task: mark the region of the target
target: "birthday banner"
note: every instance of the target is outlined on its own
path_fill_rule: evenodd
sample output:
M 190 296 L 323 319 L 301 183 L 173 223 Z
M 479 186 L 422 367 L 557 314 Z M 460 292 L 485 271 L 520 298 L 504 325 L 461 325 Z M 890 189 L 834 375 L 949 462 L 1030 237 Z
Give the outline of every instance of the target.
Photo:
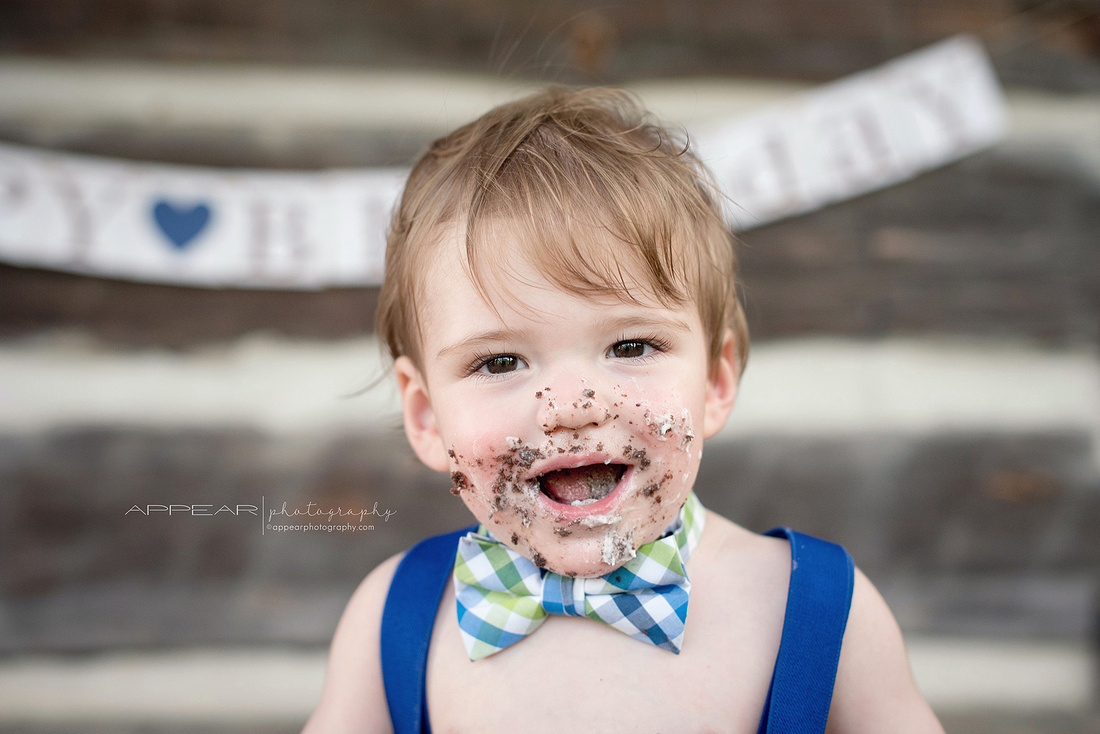
M 209 287 L 305 289 L 379 284 L 382 278 L 386 228 L 408 171 L 395 169 L 283 172 L 198 168 L 107 160 L 0 144 L 0 261 L 131 280 Z M 985 53 L 975 40 L 959 37 L 812 91 L 776 107 L 693 135 L 696 147 L 730 201 L 726 214 L 733 228 L 743 230 L 902 181 L 993 144 L 1003 136 L 1006 123 L 1003 99 Z
M 999 142 L 1008 127 L 1005 105 L 995 74 L 981 45 L 970 37 L 960 36 L 803 94 L 792 101 L 697 135 L 697 149 L 728 198 L 727 217 L 734 229 L 743 230 L 900 182 Z

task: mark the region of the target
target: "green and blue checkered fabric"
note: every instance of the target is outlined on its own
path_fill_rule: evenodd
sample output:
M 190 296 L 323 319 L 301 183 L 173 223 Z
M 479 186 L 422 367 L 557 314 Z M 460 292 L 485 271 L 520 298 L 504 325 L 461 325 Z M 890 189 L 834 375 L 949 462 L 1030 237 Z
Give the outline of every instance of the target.
M 610 573 L 596 578 L 575 578 L 540 569 L 532 561 L 495 539 L 483 525 L 459 540 L 454 573 L 460 631 L 471 661 L 486 657 L 524 638 L 540 626 L 547 614 L 587 617 L 604 623 L 635 638 L 678 654 L 683 638 L 690 588 L 683 564 L 697 545 L 705 524 L 705 510 L 692 492 L 664 536 L 639 548 L 634 557 Z

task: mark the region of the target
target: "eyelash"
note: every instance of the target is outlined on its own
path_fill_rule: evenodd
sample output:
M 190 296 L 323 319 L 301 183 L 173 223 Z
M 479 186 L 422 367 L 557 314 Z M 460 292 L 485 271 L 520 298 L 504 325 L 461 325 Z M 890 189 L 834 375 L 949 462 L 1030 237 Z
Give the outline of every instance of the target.
M 616 345 L 624 343 L 639 343 L 652 348 L 654 352 L 660 353 L 667 352 L 670 348 L 670 343 L 666 340 L 654 335 L 646 336 L 628 336 L 623 334 L 609 347 L 608 352 L 614 349 Z M 646 360 L 654 355 L 650 354 L 632 358 L 623 358 L 623 359 Z
M 503 357 L 513 357 L 521 361 L 525 361 L 520 357 L 514 353 L 504 352 L 497 352 L 491 353 L 475 352 L 472 356 L 471 360 L 466 370 L 466 375 L 483 379 L 493 379 L 498 378 L 502 375 L 481 372 L 481 368 L 488 364 L 492 360 Z

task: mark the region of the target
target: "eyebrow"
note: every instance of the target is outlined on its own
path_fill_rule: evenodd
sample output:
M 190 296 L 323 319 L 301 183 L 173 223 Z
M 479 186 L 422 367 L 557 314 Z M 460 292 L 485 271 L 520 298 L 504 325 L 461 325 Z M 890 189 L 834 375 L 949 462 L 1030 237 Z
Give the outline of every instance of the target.
M 604 321 L 603 326 L 610 330 L 623 330 L 639 328 L 668 329 L 676 331 L 690 331 L 690 326 L 687 321 L 680 317 L 656 317 L 632 315 L 619 318 L 612 318 Z
M 510 329 L 496 329 L 488 331 L 476 333 L 440 349 L 436 355 L 437 359 L 456 353 L 465 353 L 471 351 L 480 351 L 481 348 L 515 340 L 522 336 L 522 332 Z
M 440 349 L 435 356 L 439 359 L 457 353 L 466 353 L 472 351 L 480 351 L 486 348 L 504 343 L 522 340 L 525 336 L 524 331 L 502 328 L 473 334 Z M 690 326 L 687 321 L 679 317 L 657 317 L 630 315 L 617 318 L 604 319 L 598 325 L 597 329 L 611 331 L 624 331 L 632 329 L 663 329 L 675 331 L 690 331 Z

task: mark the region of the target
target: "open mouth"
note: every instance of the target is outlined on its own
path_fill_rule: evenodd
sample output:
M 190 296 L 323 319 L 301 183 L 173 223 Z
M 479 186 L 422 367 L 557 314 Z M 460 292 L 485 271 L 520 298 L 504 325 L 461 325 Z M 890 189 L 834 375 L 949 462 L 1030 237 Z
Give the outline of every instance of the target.
M 539 476 L 538 480 L 541 491 L 551 499 L 561 504 L 586 505 L 602 499 L 611 493 L 622 479 L 627 467 L 622 464 L 596 464 L 580 467 L 551 471 Z

